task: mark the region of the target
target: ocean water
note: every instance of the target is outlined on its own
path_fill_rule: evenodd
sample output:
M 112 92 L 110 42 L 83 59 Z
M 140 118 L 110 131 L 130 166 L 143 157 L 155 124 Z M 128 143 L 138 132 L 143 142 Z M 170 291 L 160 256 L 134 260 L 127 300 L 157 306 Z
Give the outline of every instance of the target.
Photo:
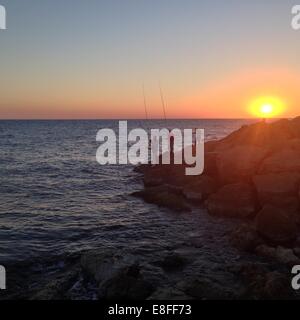
M 223 235 L 227 225 L 231 224 L 231 220 L 223 221 L 220 226 L 219 220 L 195 209 L 191 213 L 177 214 L 142 201 L 131 196 L 132 192 L 143 189 L 140 175 L 134 172 L 131 165 L 110 165 L 102 166 L 97 163 L 95 157 L 97 148 L 96 133 L 101 128 L 118 128 L 118 121 L 94 121 L 0 121 L 0 264 L 9 263 L 33 259 L 40 259 L 73 253 L 106 245 L 119 247 L 160 248 L 180 243 L 197 234 L 208 249 L 222 252 Z M 128 122 L 129 128 L 142 127 L 146 129 L 155 128 L 204 128 L 206 140 L 222 138 L 251 120 L 199 120 L 139 121 Z

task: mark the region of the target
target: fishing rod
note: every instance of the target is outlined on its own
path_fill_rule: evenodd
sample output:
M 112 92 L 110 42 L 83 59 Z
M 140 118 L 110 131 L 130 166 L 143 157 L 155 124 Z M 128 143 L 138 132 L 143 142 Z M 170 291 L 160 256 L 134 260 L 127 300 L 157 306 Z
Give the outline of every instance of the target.
M 165 101 L 161 85 L 159 84 L 160 93 L 161 101 L 163 109 L 164 116 L 165 122 L 167 119 L 166 112 L 166 108 Z
M 148 115 L 147 104 L 145 90 L 144 83 L 142 86 L 143 96 L 144 102 L 144 106 L 146 118 L 147 121 L 148 119 Z

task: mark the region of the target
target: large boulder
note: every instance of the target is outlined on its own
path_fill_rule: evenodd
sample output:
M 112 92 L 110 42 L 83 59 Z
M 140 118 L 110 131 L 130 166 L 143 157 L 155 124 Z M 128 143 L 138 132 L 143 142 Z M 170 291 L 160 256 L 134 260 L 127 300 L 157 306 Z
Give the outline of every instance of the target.
M 262 206 L 269 204 L 284 209 L 288 213 L 294 214 L 296 216 L 299 210 L 299 202 L 297 194 L 299 184 L 300 180 L 300 175 L 292 173 L 281 173 L 279 174 L 274 174 L 258 175 L 253 177 L 253 182 L 255 186 L 258 196 L 259 201 Z
M 131 254 L 119 252 L 114 248 L 98 248 L 100 249 L 91 250 L 84 252 L 81 257 L 81 266 L 84 272 L 93 278 L 99 284 L 117 275 L 123 268 L 136 264 L 136 260 Z
M 140 267 L 137 265 L 132 265 L 121 270 L 118 274 L 104 282 L 99 288 L 99 292 L 98 294 L 100 299 L 113 300 L 145 300 L 153 293 L 154 289 L 153 285 L 142 276 L 140 272 Z
M 280 262 L 289 266 L 299 265 L 300 264 L 300 260 L 295 254 L 293 250 L 293 249 L 281 247 L 282 246 L 278 246 L 276 249 L 276 256 L 277 258 Z
M 233 246 L 242 251 L 250 252 L 254 251 L 256 247 L 263 243 L 262 239 L 254 228 L 250 226 L 245 224 L 236 228 L 230 235 L 230 242 Z
M 274 271 L 266 274 L 265 279 L 265 281 L 262 293 L 262 298 L 268 299 L 269 300 L 288 299 L 293 297 L 293 292 L 290 286 L 290 279 L 288 275 L 284 273 L 276 272 L 278 271 Z
M 134 255 L 129 252 L 112 248 L 101 248 L 84 252 L 81 257 L 81 267 L 83 271 L 97 282 L 99 289 L 99 298 L 104 299 L 119 299 L 134 300 L 145 299 L 150 296 L 154 289 L 153 285 L 145 278 L 141 271 L 141 268 Z
M 300 116 L 298 117 L 297 117 L 292 120 L 291 121 L 291 126 L 295 137 L 299 138 L 300 140 Z
M 205 150 L 205 154 L 206 153 L 214 152 L 217 147 L 219 143 L 219 141 L 217 140 L 212 140 L 205 142 L 205 147 L 204 145 Z
M 274 244 L 288 244 L 296 240 L 297 236 L 297 227 L 294 221 L 290 216 L 280 209 L 267 205 L 260 211 L 256 217 L 255 221 L 256 229 L 260 235 L 270 242 Z
M 300 138 L 295 138 L 297 139 L 293 139 L 286 141 L 286 145 L 283 150 L 288 150 L 300 152 Z M 300 128 L 299 129 L 300 131 Z
M 204 174 L 214 177 L 217 177 L 218 173 L 217 166 L 217 162 L 218 152 L 208 151 L 207 152 L 205 148 L 204 161 Z
M 191 183 L 199 176 L 194 176 L 186 175 L 186 167 L 184 164 L 180 165 L 169 164 L 171 165 L 161 165 L 149 166 L 144 172 L 144 185 L 147 187 L 160 186 L 158 185 L 167 184 L 182 187 Z
M 295 145 L 290 148 L 279 151 L 266 158 L 263 162 L 259 170 L 260 173 L 272 173 L 291 172 L 295 172 L 300 173 L 300 150 L 298 150 L 296 146 L 296 142 L 294 142 Z
M 263 121 L 250 125 L 241 127 L 240 129 L 234 132 L 223 139 L 219 142 L 219 146 L 214 150 L 216 150 L 221 146 L 226 145 L 231 147 L 236 146 L 243 145 L 256 146 L 266 148 L 270 150 L 274 150 L 282 148 L 285 145 L 286 141 L 292 139 L 296 137 L 295 132 L 293 128 L 292 122 L 286 119 L 283 119 L 275 122 L 269 123 Z
M 263 146 L 268 138 L 266 133 L 267 133 L 269 126 L 269 125 L 264 122 L 260 122 L 250 125 L 245 125 L 240 128 L 240 129 L 235 131 L 227 136 L 221 140 L 219 144 L 222 145 L 226 145 L 231 147 L 235 146 L 244 145 L 259 146 Z
M 225 184 L 242 181 L 246 181 L 250 179 L 257 171 L 261 163 L 267 154 L 266 150 L 262 148 L 254 146 L 237 146 L 221 152 L 220 152 L 217 158 L 217 166 L 218 172 L 221 182 Z
M 79 270 L 77 267 L 76 269 L 65 272 L 61 275 L 54 279 L 50 280 L 47 284 L 43 286 L 43 288 L 34 294 L 30 299 L 31 300 L 52 300 L 65 299 L 66 295 L 66 294 L 78 280 L 79 276 Z
M 214 278 L 205 277 L 201 275 L 202 276 L 194 276 L 186 277 L 182 280 L 176 284 L 176 288 L 181 291 L 195 299 L 200 300 L 231 300 L 236 298 L 242 294 L 239 291 L 239 287 L 226 286 L 219 281 Z
M 181 189 L 167 185 L 163 185 L 161 186 L 147 188 L 141 191 L 135 192 L 131 195 L 138 197 L 140 197 L 146 201 L 146 202 L 155 204 L 161 207 L 165 207 L 173 210 L 178 212 L 191 211 L 190 207 L 186 204 L 186 200 L 182 193 Z
M 255 146 L 267 149 L 271 151 L 278 150 L 285 148 L 287 141 L 300 138 L 300 117 L 299 117 L 292 120 L 284 119 L 269 123 L 262 121 L 249 125 L 245 125 L 240 128 L 219 141 L 215 141 L 206 146 L 206 151 L 213 151 L 217 152 L 238 146 Z
M 189 200 L 195 202 L 201 202 L 206 199 L 210 195 L 215 192 L 216 192 L 217 188 L 217 184 L 216 180 L 209 176 L 205 175 L 201 175 L 195 181 L 184 188 L 183 191 L 184 196 Z
M 293 249 L 293 253 L 300 259 L 300 247 L 297 247 Z
M 210 214 L 220 216 L 240 218 L 246 218 L 252 215 L 256 212 L 256 200 L 252 188 L 248 184 L 242 183 L 237 183 L 224 186 L 216 193 L 210 196 L 206 202 L 206 206 Z
M 143 181 L 144 179 L 144 185 L 147 187 L 152 187 L 157 186 L 163 184 L 163 183 L 167 178 L 166 172 L 171 169 L 169 167 L 167 168 L 163 168 L 165 167 L 159 165 L 153 166 L 148 165 L 148 166 L 141 167 L 143 171 L 142 173 L 144 174 Z
M 258 175 L 253 177 L 253 181 L 257 191 L 259 195 L 262 200 L 271 198 L 274 196 L 289 196 L 296 195 L 297 193 L 300 180 L 300 175 L 291 173 L 283 173 L 279 174 L 274 174 Z
M 271 272 L 267 264 L 263 264 L 256 261 L 254 264 L 246 264 L 241 268 L 240 273 L 248 287 L 250 299 L 262 299 L 260 300 L 269 299 L 286 299 L 292 297 L 293 295 L 290 284 L 290 279 L 289 275 L 285 273 L 276 272 Z
M 159 288 L 147 299 L 150 300 L 192 300 L 192 297 L 187 295 L 183 292 L 173 287 L 161 287 L 163 288 Z
M 258 255 L 273 259 L 279 262 L 288 266 L 292 266 L 300 263 L 300 259 L 297 257 L 292 249 L 286 248 L 279 246 L 275 248 L 267 246 L 268 245 L 259 245 L 256 249 L 255 251 Z

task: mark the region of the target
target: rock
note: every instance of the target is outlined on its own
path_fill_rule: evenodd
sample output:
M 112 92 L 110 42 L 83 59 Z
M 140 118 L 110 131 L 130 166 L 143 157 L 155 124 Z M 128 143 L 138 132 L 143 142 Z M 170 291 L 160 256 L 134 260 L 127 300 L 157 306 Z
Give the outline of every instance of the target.
M 54 300 L 63 299 L 65 296 L 67 292 L 77 279 L 79 274 L 79 270 L 76 268 L 77 269 L 73 270 L 67 272 L 55 279 L 51 281 L 41 290 L 34 294 L 31 298 L 31 300 Z
M 133 170 L 135 172 L 144 174 L 144 173 L 148 171 L 151 166 L 152 165 L 146 164 L 142 164 L 135 166 Z
M 287 119 L 282 119 L 269 124 L 268 133 L 268 140 L 266 146 L 273 150 L 282 150 L 287 142 L 295 137 L 294 131 L 292 127 L 292 122 Z
M 267 154 L 266 150 L 262 148 L 254 146 L 237 146 L 219 153 L 217 160 L 217 167 L 220 178 L 222 183 L 226 184 L 236 182 L 244 181 L 248 181 L 257 171 L 261 163 Z
M 198 176 L 192 176 L 186 175 L 186 166 L 184 165 L 174 165 L 173 167 L 172 165 L 172 170 L 168 172 L 168 175 L 166 180 L 168 184 L 176 186 L 183 187 L 193 182 Z
M 292 242 L 296 239 L 297 235 L 297 228 L 295 222 L 283 211 L 277 208 L 267 205 L 259 212 L 255 219 L 256 229 L 261 236 L 272 243 L 277 244 L 287 244 Z
M 300 247 L 297 247 L 293 249 L 294 254 L 300 259 Z
M 218 141 L 214 141 L 206 146 L 205 152 L 212 152 L 219 151 L 238 146 L 255 146 L 265 148 L 271 151 L 283 149 L 288 141 L 300 138 L 300 123 L 299 117 L 290 121 L 286 119 L 282 119 L 271 123 L 268 123 L 263 121 L 249 125 L 243 125 L 240 129 L 233 132 L 224 138 Z
M 217 163 L 218 152 L 207 151 L 205 146 L 204 163 L 204 173 L 202 174 L 208 175 L 213 177 L 217 177 L 218 176 Z
M 288 173 L 295 172 L 300 173 L 300 152 L 299 150 L 289 149 L 284 149 L 286 150 L 279 151 L 264 160 L 259 170 L 260 173 L 275 173 L 290 172 Z
M 188 189 L 184 189 L 183 194 L 187 201 L 196 204 L 200 204 L 204 199 L 203 194 L 200 192 L 196 192 Z
M 262 291 L 261 294 L 265 299 L 276 299 L 274 300 L 283 299 L 288 299 L 292 294 L 290 287 L 290 281 L 289 277 L 285 274 L 278 272 L 271 272 L 266 274 L 264 286 Z
M 291 297 L 290 282 L 289 276 L 286 274 L 278 272 L 269 272 L 270 269 L 267 264 L 263 264 L 256 262 L 257 263 L 245 265 L 240 272 L 245 282 L 248 286 L 249 298 L 254 299 L 286 299 Z
M 300 139 L 300 116 L 295 118 L 291 121 L 291 126 L 295 137 Z
M 169 167 L 164 169 L 164 167 L 159 165 L 154 166 L 148 165 L 149 166 L 140 167 L 144 175 L 143 180 L 145 186 L 148 187 L 152 187 L 162 185 L 167 178 L 166 174 L 166 170 L 170 170 L 170 168 Z
M 219 143 L 219 141 L 217 140 L 212 140 L 205 142 L 205 153 L 209 153 L 214 152 Z
M 265 280 L 265 275 L 268 269 L 267 269 L 266 265 L 258 262 L 254 262 L 256 263 L 247 263 L 243 265 L 242 266 L 240 271 L 238 271 L 247 287 L 247 295 L 246 295 L 248 299 L 258 299 L 262 290 L 263 285 Z
M 250 125 L 245 125 L 240 128 L 219 141 L 219 145 L 225 145 L 229 147 L 245 145 L 254 146 L 261 146 L 259 147 L 265 146 L 267 140 L 269 140 L 267 132 L 269 128 L 268 124 L 264 122 L 260 122 Z
M 109 279 L 100 285 L 99 290 L 99 298 L 109 300 L 144 300 L 148 298 L 152 293 L 154 289 L 151 283 L 145 280 L 140 274 L 140 270 L 138 265 L 133 265 L 119 271 L 117 275 Z
M 175 288 L 171 287 L 162 287 L 164 288 L 159 288 L 147 299 L 150 300 L 192 300 L 192 297 L 187 295 L 183 292 Z
M 277 197 L 292 196 L 296 196 L 300 180 L 300 175 L 292 173 L 282 173 L 280 174 L 274 174 L 258 175 L 253 177 L 253 181 L 260 198 L 263 201 L 267 201 L 271 198 Z
M 269 265 L 257 262 L 255 263 L 246 265 L 241 269 L 240 273 L 248 287 L 249 292 L 248 297 L 251 299 L 286 299 L 291 297 L 290 284 L 290 279 L 288 274 L 277 272 L 270 271 Z M 272 252 L 274 252 L 274 248 L 267 248 L 266 251 L 273 249 Z
M 128 252 L 118 251 L 114 248 L 102 248 L 104 249 L 92 250 L 84 253 L 81 258 L 81 263 L 82 269 L 95 279 L 99 286 L 99 298 L 108 299 L 142 300 L 150 296 L 153 291 L 153 287 L 151 283 L 145 279 L 141 272 L 141 268 L 138 264 L 135 257 Z
M 298 139 L 293 139 L 286 141 L 286 145 L 284 149 L 284 150 L 288 150 L 293 151 L 300 152 L 300 138 L 296 138 Z
M 278 261 L 289 266 L 292 266 L 300 264 L 300 259 L 295 255 L 293 250 L 279 246 L 279 247 L 276 248 L 276 256 Z
M 160 177 L 156 177 L 149 174 L 147 175 L 145 175 L 143 181 L 144 181 L 144 185 L 147 187 L 154 187 L 159 186 L 163 184 L 164 184 L 164 182 L 162 178 Z
M 159 165 L 149 166 L 147 170 L 144 171 L 144 180 L 145 186 L 156 186 L 159 181 L 163 182 L 159 184 L 166 184 L 175 186 L 182 187 L 189 184 L 193 182 L 197 176 L 192 176 L 186 175 L 186 164 L 178 165 L 171 164 L 169 165 Z
M 184 280 L 180 281 L 176 286 L 177 289 L 192 297 L 196 299 L 203 300 L 223 300 L 234 299 L 238 294 L 234 288 L 230 287 L 230 288 L 220 284 L 216 281 L 207 277 L 204 278 L 200 277 L 189 277 Z
M 300 234 L 299 234 L 295 242 L 295 247 L 300 247 Z
M 258 245 L 262 244 L 262 240 L 259 236 L 254 228 L 250 227 L 247 225 L 241 225 L 243 226 L 239 226 L 236 230 L 234 230 L 230 236 L 230 243 L 235 247 L 240 250 L 248 252 L 252 252 Z
M 292 249 L 290 249 L 279 246 L 275 248 L 274 247 L 270 247 L 266 245 L 261 245 L 257 247 L 255 251 L 258 255 L 272 259 L 273 259 L 285 265 L 292 266 L 300 263 L 300 259 L 295 255 Z
M 266 263 L 257 262 L 256 260 L 256 262 L 243 264 L 240 267 L 236 272 L 240 273 L 242 277 L 243 277 L 247 280 L 252 281 L 254 278 L 255 280 L 257 276 L 262 276 L 268 271 L 268 267 Z
M 267 204 L 282 208 L 285 212 L 293 214 L 297 214 L 299 210 L 299 201 L 297 196 L 297 192 L 300 180 L 300 175 L 292 173 L 280 173 L 278 174 L 272 174 L 260 175 L 253 177 L 253 182 L 257 191 L 258 197 L 261 205 L 263 206 Z
M 123 269 L 136 263 L 136 259 L 132 255 L 125 252 L 117 252 L 116 248 L 100 248 L 102 249 L 91 250 L 86 252 L 82 254 L 81 259 L 81 266 L 83 270 L 96 280 L 99 284 L 115 276 Z
M 145 190 L 133 193 L 132 195 L 134 196 L 143 198 L 146 202 L 155 204 L 159 206 L 164 207 L 180 212 L 187 212 L 191 211 L 190 207 L 186 203 L 185 199 L 182 193 L 181 189 L 175 188 L 167 185 L 163 185 L 163 186 L 147 188 Z
M 143 179 L 145 187 L 150 187 L 159 186 L 165 184 L 177 186 L 183 186 L 193 181 L 195 177 L 193 176 L 187 176 L 185 173 L 185 165 L 145 165 L 147 166 L 137 167 L 136 171 L 137 170 L 143 173 L 144 177 Z
M 278 121 L 270 123 L 262 122 L 257 123 L 250 125 L 241 127 L 240 129 L 234 132 L 218 142 L 217 146 L 214 147 L 214 151 L 224 150 L 236 146 L 254 146 L 261 147 L 268 150 L 272 152 L 278 150 L 283 150 L 285 147 L 288 141 L 299 138 L 300 137 L 299 120 L 293 119 L 295 120 L 290 121 L 286 119 L 283 119 Z
M 252 189 L 248 184 L 241 183 L 237 183 L 224 186 L 216 193 L 210 196 L 206 202 L 206 206 L 210 214 L 220 216 L 240 218 L 246 218 L 252 215 L 256 212 L 256 201 Z
M 216 192 L 217 188 L 217 184 L 215 180 L 209 176 L 205 175 L 202 175 L 197 178 L 197 180 L 187 186 L 183 189 L 183 193 L 187 200 L 189 200 L 192 202 L 201 202 L 205 200 L 210 195 L 215 192 Z
M 268 246 L 264 244 L 260 245 L 255 249 L 256 254 L 259 254 L 257 255 L 265 257 L 270 258 L 275 258 L 276 253 L 276 249 L 273 247 Z

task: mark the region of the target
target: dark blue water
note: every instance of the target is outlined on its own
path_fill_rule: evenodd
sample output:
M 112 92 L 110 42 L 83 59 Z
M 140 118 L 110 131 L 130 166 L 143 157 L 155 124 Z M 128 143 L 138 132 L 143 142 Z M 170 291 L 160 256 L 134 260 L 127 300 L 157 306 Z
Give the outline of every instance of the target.
M 0 121 L 0 263 L 67 254 L 104 245 L 113 245 L 121 247 L 128 247 L 136 245 L 146 248 L 150 246 L 164 247 L 184 240 L 196 232 L 202 236 L 204 241 L 224 232 L 224 225 L 220 231 L 219 223 L 208 215 L 197 212 L 185 214 L 175 214 L 148 204 L 129 195 L 134 191 L 142 189 L 139 175 L 133 172 L 133 166 L 99 166 L 95 157 L 97 148 L 96 133 L 101 128 L 118 128 L 118 121 Z M 129 121 L 129 127 L 160 128 L 204 128 L 207 140 L 222 137 L 250 121 L 242 120 L 221 120 L 175 121 L 161 121 Z

